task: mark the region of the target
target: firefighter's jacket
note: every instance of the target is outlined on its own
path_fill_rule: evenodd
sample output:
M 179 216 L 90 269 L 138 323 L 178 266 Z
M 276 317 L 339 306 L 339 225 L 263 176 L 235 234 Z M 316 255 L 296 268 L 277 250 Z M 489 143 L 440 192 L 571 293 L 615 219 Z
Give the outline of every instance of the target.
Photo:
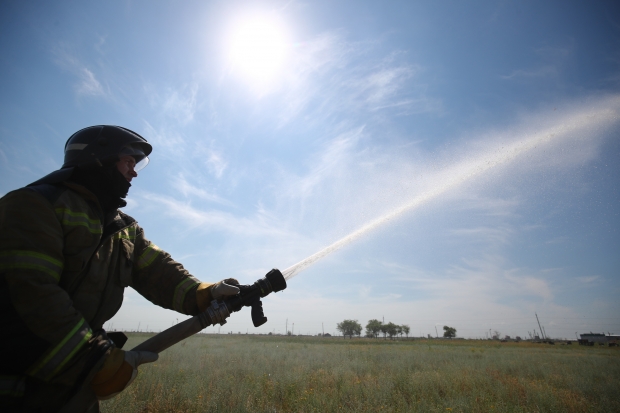
M 99 330 L 121 307 L 124 289 L 129 285 L 150 301 L 162 307 L 190 315 L 198 313 L 195 290 L 199 282 L 168 254 L 146 239 L 142 229 L 133 218 L 120 212 L 106 224 L 96 197 L 83 186 L 67 182 L 58 185 L 42 184 L 13 191 L 0 199 L 0 335 L 0 395 L 17 397 L 49 394 L 50 398 L 66 397 L 71 388 L 99 368 L 109 350 L 109 339 Z

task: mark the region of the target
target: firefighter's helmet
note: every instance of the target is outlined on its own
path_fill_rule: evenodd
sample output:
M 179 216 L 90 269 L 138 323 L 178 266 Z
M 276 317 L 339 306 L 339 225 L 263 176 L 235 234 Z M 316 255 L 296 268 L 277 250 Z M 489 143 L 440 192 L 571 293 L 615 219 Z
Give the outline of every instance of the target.
M 73 174 L 76 168 L 83 169 L 94 169 L 117 162 L 121 156 L 130 155 L 136 159 L 135 172 L 144 168 L 149 161 L 148 156 L 152 150 L 151 145 L 140 135 L 128 129 L 122 127 L 109 125 L 100 125 L 85 128 L 73 134 L 65 144 L 65 152 L 64 163 L 61 169 L 51 173 L 28 186 L 40 184 L 54 184 L 62 182 L 70 178 Z
M 85 128 L 73 134 L 65 144 L 65 156 L 62 168 L 77 167 L 84 168 L 95 167 L 104 164 L 117 161 L 121 156 L 128 155 L 133 156 L 136 160 L 135 170 L 138 171 L 148 164 L 148 156 L 152 150 L 151 145 L 140 135 L 126 128 L 108 125 L 100 125 Z

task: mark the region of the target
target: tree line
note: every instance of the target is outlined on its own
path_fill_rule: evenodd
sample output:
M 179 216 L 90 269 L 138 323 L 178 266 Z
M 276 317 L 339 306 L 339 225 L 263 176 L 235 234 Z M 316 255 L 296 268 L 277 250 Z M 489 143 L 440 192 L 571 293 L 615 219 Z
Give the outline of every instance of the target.
M 397 336 L 401 336 L 405 334 L 407 338 L 410 331 L 409 324 L 398 325 L 391 322 L 384 323 L 376 319 L 369 320 L 365 328 L 365 336 L 371 338 L 376 338 L 382 333 L 385 340 L 388 337 L 392 339 Z M 356 320 L 345 320 L 342 322 L 337 324 L 337 330 L 342 333 L 345 339 L 347 335 L 351 338 L 354 336 L 361 336 L 362 330 L 362 325 Z M 451 338 L 456 337 L 456 329 L 452 327 L 444 326 L 444 331 L 443 338 Z
M 407 338 L 411 328 L 407 325 L 398 325 L 391 322 L 385 323 L 375 319 L 369 320 L 365 328 L 365 337 L 376 338 L 383 333 L 383 337 L 392 339 L 397 336 L 405 334 Z M 359 337 L 362 332 L 362 325 L 356 320 L 345 320 L 342 322 L 337 324 L 337 330 L 341 332 L 346 339 L 348 335 L 351 339 L 354 335 Z

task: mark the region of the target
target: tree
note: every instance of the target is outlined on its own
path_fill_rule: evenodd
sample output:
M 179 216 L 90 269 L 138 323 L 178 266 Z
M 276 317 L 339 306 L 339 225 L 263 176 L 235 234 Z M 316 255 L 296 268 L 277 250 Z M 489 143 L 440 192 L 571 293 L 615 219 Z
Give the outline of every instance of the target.
M 444 326 L 443 328 L 444 332 L 443 337 L 446 338 L 451 338 L 456 337 L 456 329 L 452 327 Z
M 348 335 L 351 339 L 353 335 L 359 336 L 362 330 L 362 326 L 358 322 L 357 320 L 345 320 L 342 322 L 337 324 L 337 330 L 341 332 L 344 338 Z
M 381 331 L 382 324 L 381 321 L 374 319 L 370 320 L 369 320 L 366 326 L 366 335 L 369 337 L 376 338 Z
M 408 337 L 408 335 L 410 331 L 410 327 L 407 325 L 401 325 L 403 333 L 406 335 L 407 339 Z
M 397 329 L 398 326 L 391 322 L 389 322 L 386 326 L 386 331 L 390 338 L 391 339 L 396 335 L 397 335 L 398 330 Z
M 380 329 L 381 332 L 384 336 L 384 340 L 386 338 L 388 331 L 388 325 L 382 323 Z

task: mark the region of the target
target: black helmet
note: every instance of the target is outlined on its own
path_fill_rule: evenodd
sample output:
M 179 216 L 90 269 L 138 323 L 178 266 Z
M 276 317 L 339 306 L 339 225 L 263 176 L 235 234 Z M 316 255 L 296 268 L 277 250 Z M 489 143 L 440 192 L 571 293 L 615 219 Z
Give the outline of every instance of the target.
M 134 170 L 138 171 L 144 168 L 148 163 L 148 156 L 152 150 L 151 145 L 142 137 L 136 133 L 123 127 L 108 125 L 99 125 L 85 128 L 73 134 L 66 142 L 64 162 L 61 169 L 51 173 L 28 186 L 44 183 L 53 184 L 63 182 L 71 177 L 75 168 L 89 169 L 118 161 L 119 157 L 126 155 L 132 156 L 137 160 Z
M 62 168 L 76 167 L 85 168 L 117 161 L 120 156 L 131 155 L 136 159 L 136 165 L 134 169 L 138 171 L 148 165 L 148 156 L 152 150 L 151 145 L 142 137 L 136 133 L 123 127 L 107 125 L 100 125 L 85 128 L 73 134 L 65 144 L 65 156 Z

